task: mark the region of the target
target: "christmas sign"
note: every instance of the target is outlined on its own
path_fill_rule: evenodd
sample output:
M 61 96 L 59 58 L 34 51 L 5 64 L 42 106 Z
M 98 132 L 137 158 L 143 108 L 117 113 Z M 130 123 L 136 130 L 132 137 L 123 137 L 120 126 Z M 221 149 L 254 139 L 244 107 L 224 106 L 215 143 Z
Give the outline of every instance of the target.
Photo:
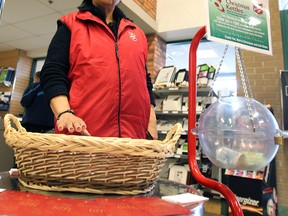
M 269 5 L 269 0 L 207 0 L 208 15 L 207 36 L 208 40 L 219 42 L 235 46 L 252 51 L 272 55 L 271 35 Z

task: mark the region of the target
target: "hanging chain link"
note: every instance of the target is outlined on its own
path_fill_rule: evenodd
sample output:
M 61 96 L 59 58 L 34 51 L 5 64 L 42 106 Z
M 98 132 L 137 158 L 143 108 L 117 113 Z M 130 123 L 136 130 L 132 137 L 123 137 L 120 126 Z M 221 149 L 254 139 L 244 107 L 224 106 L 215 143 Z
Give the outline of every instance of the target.
M 219 63 L 219 65 L 217 69 L 213 78 L 213 80 L 210 87 L 209 91 L 208 96 L 204 98 L 201 102 L 201 107 L 202 107 L 200 116 L 201 118 L 201 116 L 204 112 L 206 109 L 206 105 L 208 100 L 210 100 L 212 101 L 213 91 L 213 87 L 216 80 L 219 74 L 221 67 L 223 64 L 225 57 L 226 54 L 228 50 L 229 46 L 230 45 L 226 45 L 224 49 L 224 50 L 223 54 Z
M 247 75 L 246 71 L 242 54 L 241 49 L 238 47 L 236 47 L 236 57 L 240 73 L 241 81 L 243 89 L 247 107 L 248 111 L 249 118 L 251 121 L 253 129 L 255 130 L 253 115 L 250 99 L 253 99 L 253 96 L 250 83 Z
M 253 99 L 253 95 L 249 79 L 248 78 L 245 67 L 243 58 L 242 53 L 240 48 L 236 47 L 235 50 L 237 63 L 239 68 L 241 80 L 241 82 L 243 89 L 247 107 L 248 111 L 249 118 L 252 124 L 253 130 L 255 130 L 253 115 L 250 99 Z M 216 71 L 207 97 L 202 101 L 201 102 L 202 110 L 200 116 L 200 118 L 205 111 L 206 109 L 206 101 L 212 98 L 213 92 L 213 87 L 216 80 L 219 74 L 222 65 L 226 54 L 229 47 L 230 46 L 226 45 L 218 67 Z
M 247 98 L 253 98 L 253 94 L 251 88 L 251 87 L 246 71 L 243 58 L 242 53 L 240 48 L 236 47 L 236 56 L 239 69 L 241 78 L 242 88 L 243 86 L 244 96 Z

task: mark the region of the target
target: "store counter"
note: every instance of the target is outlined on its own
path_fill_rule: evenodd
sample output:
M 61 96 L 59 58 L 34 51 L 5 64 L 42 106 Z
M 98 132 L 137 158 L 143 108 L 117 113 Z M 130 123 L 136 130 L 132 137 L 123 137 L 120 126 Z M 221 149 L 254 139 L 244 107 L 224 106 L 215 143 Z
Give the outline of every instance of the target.
M 143 204 L 142 206 L 149 202 L 149 198 L 161 197 L 163 196 L 181 194 L 186 193 L 190 193 L 198 195 L 202 195 L 198 191 L 191 187 L 186 185 L 164 179 L 158 179 L 154 189 L 148 194 L 133 196 L 107 195 L 100 195 L 83 193 L 67 192 L 50 192 L 41 190 L 31 189 L 22 186 L 18 181 L 16 177 L 10 176 L 9 172 L 0 172 L 0 214 L 6 213 L 5 215 L 10 215 L 3 211 L 9 204 L 9 198 L 2 196 L 1 200 L 1 193 L 6 193 L 8 197 L 14 195 L 13 199 L 15 199 L 15 196 L 19 196 L 18 203 L 20 203 L 20 196 L 29 196 L 31 199 L 38 196 L 37 201 L 38 204 L 42 198 L 47 204 L 47 200 L 55 199 L 72 200 L 71 203 L 78 202 L 76 205 L 79 205 L 79 202 L 94 202 L 94 209 L 104 200 L 100 198 L 102 198 L 118 202 L 117 200 L 130 199 L 134 197 L 140 199 L 143 197 Z M 204 215 L 204 202 L 192 205 L 191 204 L 189 208 L 191 213 L 184 215 L 195 216 L 200 216 Z M 61 206 L 62 202 L 58 202 L 58 209 L 64 210 L 64 206 Z M 12 206 L 13 208 L 16 207 L 20 210 L 20 206 L 19 208 L 15 200 Z M 127 214 L 124 215 L 132 215 L 128 213 L 128 212 L 136 209 L 131 209 L 127 209 Z M 140 212 L 136 215 L 147 215 Z M 7 205 L 4 204 L 3 199 L 6 199 Z M 47 213 L 43 212 L 43 215 L 51 215 Z M 33 205 L 30 201 L 28 205 L 34 206 Z M 1 192 L 1 189 L 7 189 L 3 192 Z M 120 216 L 119 212 L 114 215 Z M 102 213 L 103 214 L 94 214 L 97 215 L 107 215 Z M 159 198 L 160 202 L 165 202 L 160 199 Z M 50 207 L 48 211 L 52 211 Z M 155 213 L 155 215 L 159 215 L 159 213 Z M 167 204 L 168 208 L 169 208 L 169 203 Z M 103 205 L 99 207 L 104 208 Z M 2 208 L 1 206 L 2 201 Z

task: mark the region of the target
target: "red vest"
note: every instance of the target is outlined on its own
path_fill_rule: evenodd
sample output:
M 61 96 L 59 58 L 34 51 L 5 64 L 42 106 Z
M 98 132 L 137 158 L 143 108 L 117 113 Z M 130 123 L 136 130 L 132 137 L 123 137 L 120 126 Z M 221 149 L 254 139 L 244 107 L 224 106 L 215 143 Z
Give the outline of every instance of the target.
M 102 137 L 118 137 L 145 138 L 149 120 L 150 112 L 150 99 L 146 79 L 146 72 L 145 68 L 148 48 L 146 36 L 134 23 L 126 19 L 122 19 L 119 26 L 118 35 L 116 39 L 107 25 L 97 17 L 88 12 L 77 12 L 62 17 L 59 19 L 68 26 L 71 31 L 70 54 L 70 70 L 68 75 L 71 85 L 69 96 L 69 101 L 71 108 L 75 111 L 77 116 L 81 117 L 87 123 L 87 128 L 91 135 Z

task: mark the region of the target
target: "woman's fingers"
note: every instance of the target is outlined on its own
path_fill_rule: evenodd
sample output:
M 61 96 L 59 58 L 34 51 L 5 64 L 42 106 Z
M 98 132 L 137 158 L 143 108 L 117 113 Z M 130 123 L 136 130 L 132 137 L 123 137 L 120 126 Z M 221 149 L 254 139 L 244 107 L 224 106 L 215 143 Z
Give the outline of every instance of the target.
M 91 136 L 87 129 L 86 128 L 82 130 L 81 133 L 83 135 L 87 136 Z
M 58 121 L 57 119 L 57 126 L 59 131 L 63 131 L 65 128 L 71 133 L 77 132 L 83 134 L 81 135 L 85 135 L 90 136 L 90 134 L 87 130 L 87 127 L 84 121 L 80 118 L 70 113 L 64 113 Z

